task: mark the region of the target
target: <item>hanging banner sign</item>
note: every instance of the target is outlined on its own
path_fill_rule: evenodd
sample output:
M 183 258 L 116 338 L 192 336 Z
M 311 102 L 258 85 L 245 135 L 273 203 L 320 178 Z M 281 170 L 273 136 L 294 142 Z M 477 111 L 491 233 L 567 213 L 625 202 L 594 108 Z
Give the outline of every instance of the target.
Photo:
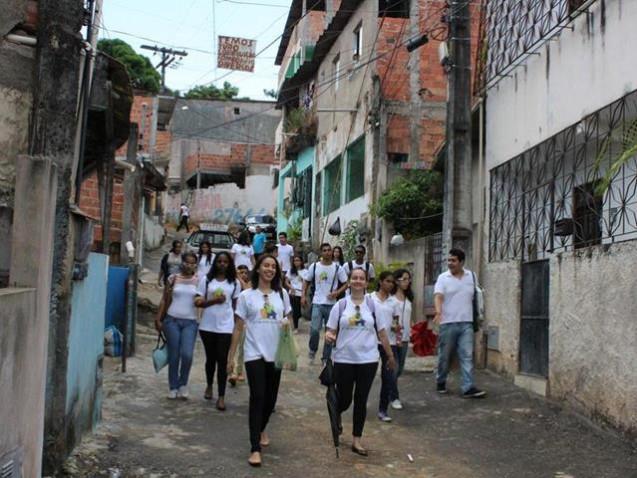
M 255 59 L 256 53 L 256 40 L 252 40 L 234 37 L 218 36 L 218 68 L 251 72 L 254 72 Z

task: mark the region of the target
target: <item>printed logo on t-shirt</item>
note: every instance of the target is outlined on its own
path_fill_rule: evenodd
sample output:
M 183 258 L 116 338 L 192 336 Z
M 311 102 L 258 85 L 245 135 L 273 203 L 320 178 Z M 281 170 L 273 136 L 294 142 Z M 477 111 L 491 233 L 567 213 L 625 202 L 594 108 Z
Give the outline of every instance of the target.
M 365 327 L 365 321 L 362 317 L 360 311 L 356 311 L 353 315 L 348 318 L 348 324 L 350 328 L 357 327 Z
M 213 291 L 213 293 L 214 297 L 219 298 L 223 296 L 224 296 L 224 292 L 223 288 L 219 287 Z
M 328 274 L 326 271 L 322 271 L 319 275 L 319 281 L 324 282 L 326 282 L 328 279 Z
M 260 317 L 264 320 L 270 319 L 275 320 L 276 320 L 277 316 L 276 312 L 274 308 L 270 303 L 266 302 L 263 307 L 260 311 Z

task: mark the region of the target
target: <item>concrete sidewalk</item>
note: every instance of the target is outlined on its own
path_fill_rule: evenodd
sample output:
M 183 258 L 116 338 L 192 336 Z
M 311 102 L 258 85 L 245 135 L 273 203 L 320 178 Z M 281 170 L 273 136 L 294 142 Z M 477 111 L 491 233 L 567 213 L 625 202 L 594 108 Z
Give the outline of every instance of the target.
M 634 448 L 611 433 L 595 429 L 573 415 L 490 374 L 478 373 L 478 383 L 490 393 L 485 400 L 462 400 L 457 393 L 457 383 L 450 381 L 451 395 L 441 397 L 434 392 L 434 378 L 432 373 L 409 371 L 399 380 L 405 410 L 391 412 L 394 420 L 391 424 L 380 423 L 376 417 L 380 379 L 376 379 L 370 399 L 364 441 L 370 452 L 368 459 L 351 454 L 351 409 L 343 417 L 345 429 L 340 459 L 336 459 L 331 440 L 324 398 L 324 388 L 316 381 L 321 366 L 308 364 L 302 351 L 298 372 L 284 372 L 276 411 L 269 427 L 272 444 L 264 453 L 263 469 L 251 469 L 246 462 L 249 450 L 247 414 L 248 388 L 245 384 L 227 390 L 228 411 L 221 413 L 215 410 L 212 402 L 204 401 L 203 350 L 198 342 L 191 379 L 191 398 L 188 402 L 167 400 L 166 369 L 157 376 L 153 371 L 150 355 L 155 339 L 154 330 L 139 324 L 138 355 L 128 360 L 128 374 L 122 375 L 118 370 L 119 362 L 105 357 L 103 423 L 78 448 L 67 464 L 67 476 L 88 477 L 244 477 L 261 476 L 319 478 L 362 477 L 529 478 L 548 477 L 637 478 L 637 455 Z M 299 346 L 305 351 L 308 322 L 303 322 L 305 333 L 298 336 Z M 141 321 L 150 324 L 148 315 Z M 423 364 L 416 359 L 410 365 Z M 410 464 L 408 453 L 415 459 Z

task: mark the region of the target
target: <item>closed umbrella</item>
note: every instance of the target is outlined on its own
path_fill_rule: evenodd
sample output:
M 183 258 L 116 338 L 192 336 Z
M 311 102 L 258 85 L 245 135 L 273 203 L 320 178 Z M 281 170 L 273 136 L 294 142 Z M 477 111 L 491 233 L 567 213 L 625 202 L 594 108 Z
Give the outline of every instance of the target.
M 329 417 L 332 436 L 337 458 L 339 457 L 339 453 L 340 435 L 342 431 L 341 415 L 339 405 L 339 400 L 338 393 L 335 386 L 333 364 L 331 359 L 328 359 L 324 368 L 319 377 L 322 385 L 326 386 L 326 401 Z

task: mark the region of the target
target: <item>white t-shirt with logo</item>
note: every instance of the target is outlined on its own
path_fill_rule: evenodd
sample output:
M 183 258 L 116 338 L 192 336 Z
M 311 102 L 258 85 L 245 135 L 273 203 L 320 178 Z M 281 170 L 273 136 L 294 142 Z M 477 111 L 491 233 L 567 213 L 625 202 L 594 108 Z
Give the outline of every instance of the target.
M 294 248 L 289 244 L 284 245 L 280 244 L 277 244 L 277 257 L 282 271 L 286 272 L 290 270 L 292 266 L 292 258 L 294 254 Z
M 237 279 L 233 284 L 225 280 L 221 282 L 213 278 L 209 283 L 206 276 L 200 278 L 198 290 L 198 294 L 207 300 L 211 300 L 216 297 L 225 296 L 226 300 L 221 304 L 212 305 L 203 309 L 202 320 L 198 329 L 223 334 L 232 334 L 234 327 L 234 311 L 232 305 L 232 300 L 238 298 L 241 292 L 241 285 Z M 206 282 L 208 286 L 206 290 Z
M 298 274 L 292 274 L 291 271 L 287 271 L 286 276 L 290 282 L 292 287 L 291 294 L 298 297 L 302 296 L 303 286 L 303 282 L 305 279 L 305 274 L 306 270 L 304 269 L 296 272 Z
M 208 256 L 204 255 L 201 256 L 198 263 L 197 273 L 200 278 L 206 275 L 209 271 L 215 258 L 215 254 L 213 253 L 210 258 L 210 261 L 208 261 Z
M 311 284 L 314 280 L 315 286 L 315 290 L 312 303 L 319 305 L 333 305 L 337 300 L 327 298 L 328 294 L 338 289 L 339 282 L 344 283 L 348 281 L 347 275 L 343 267 L 339 266 L 335 263 L 326 266 L 319 262 L 311 265 L 307 270 L 305 280 Z
M 252 266 L 251 257 L 254 256 L 254 252 L 252 246 L 246 246 L 238 244 L 233 244 L 231 251 L 235 256 L 234 257 L 235 268 L 241 265 L 245 265 L 248 269 L 248 270 L 252 270 Z
M 473 322 L 473 302 L 474 288 L 473 277 L 471 271 L 464 269 L 464 275 L 460 278 L 455 278 L 449 270 L 439 275 L 434 288 L 434 294 L 443 294 L 442 316 L 441 324 L 464 322 Z
M 397 297 L 396 299 L 399 305 L 398 309 L 400 318 L 400 322 L 402 325 L 402 343 L 409 342 L 410 338 L 411 325 L 412 303 L 409 299 L 405 298 L 405 301 L 400 301 Z
M 378 323 L 383 323 L 387 332 L 390 345 L 398 345 L 398 341 L 396 339 L 396 332 L 391 330 L 392 325 L 395 326 L 401 324 L 398 318 L 402 309 L 402 304 L 393 296 L 389 296 L 385 301 L 381 300 L 377 292 L 374 292 L 368 295 L 374 300 L 375 308 L 375 312 Z
M 244 361 L 247 362 L 262 359 L 268 362 L 274 362 L 279 340 L 281 326 L 287 322 L 287 315 L 291 313 L 290 299 L 286 290 L 282 291 L 283 301 L 280 293 L 273 291 L 266 296 L 258 289 L 249 288 L 241 293 L 237 302 L 236 315 L 243 320 L 246 328 L 244 347 Z
M 377 362 L 380 358 L 377 342 L 377 331 L 385 330 L 385 324 L 377 319 L 375 329 L 373 315 L 364 300 L 358 307 L 352 302 L 351 297 L 341 299 L 347 302 L 341 315 L 338 304 L 332 308 L 327 325 L 329 329 L 338 330 L 338 335 L 332 354 L 334 362 L 355 364 L 372 363 Z

